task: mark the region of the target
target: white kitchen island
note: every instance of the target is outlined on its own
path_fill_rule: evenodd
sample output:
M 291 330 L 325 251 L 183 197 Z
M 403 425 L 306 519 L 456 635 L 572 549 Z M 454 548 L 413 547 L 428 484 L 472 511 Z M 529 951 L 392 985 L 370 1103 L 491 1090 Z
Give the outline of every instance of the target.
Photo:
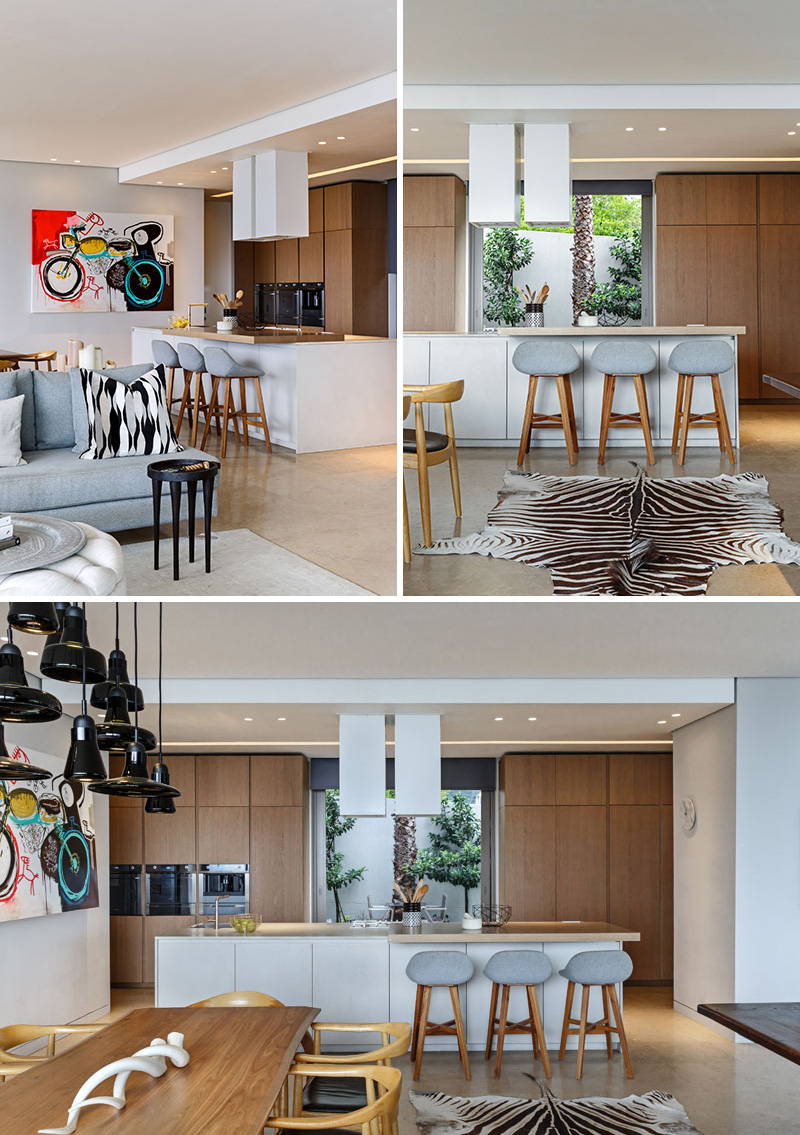
M 672 349 L 681 341 L 696 337 L 726 341 L 737 353 L 737 337 L 745 333 L 745 327 L 657 327 L 625 326 L 618 328 L 591 327 L 543 328 L 503 328 L 497 333 L 454 334 L 408 333 L 404 336 L 404 384 L 425 385 L 465 379 L 464 397 L 452 407 L 458 446 L 518 448 L 528 389 L 528 376 L 517 371 L 511 361 L 515 348 L 531 336 L 551 339 L 568 338 L 580 356 L 581 366 L 571 377 L 579 442 L 598 443 L 604 376 L 591 366 L 591 356 L 600 342 L 609 338 L 641 337 L 653 347 L 659 363 L 645 380 L 654 447 L 671 446 L 678 377 L 666 364 Z M 738 446 L 738 392 L 737 365 L 720 377 L 734 446 Z M 537 412 L 551 414 L 560 413 L 555 382 L 540 381 L 536 401 Z M 614 412 L 633 413 L 637 409 L 633 383 L 623 379 L 616 383 Z M 692 413 L 713 411 L 710 379 L 695 380 Z M 715 428 L 691 428 L 688 443 L 690 447 L 718 445 Z M 564 448 L 564 439 L 557 430 L 534 430 L 534 446 Z M 637 445 L 642 440 L 635 430 L 611 430 L 608 447 Z M 442 406 L 426 407 L 428 429 L 443 431 Z M 405 425 L 413 426 L 413 409 Z
M 272 443 L 302 454 L 396 443 L 396 415 L 397 399 L 396 340 L 313 333 L 269 332 L 220 334 L 204 328 L 185 329 L 133 327 L 131 343 L 131 363 L 152 362 L 152 339 L 165 339 L 176 349 L 180 342 L 190 343 L 203 353 L 213 343 L 227 350 L 237 363 L 264 371 L 261 386 Z M 183 387 L 181 372 L 176 371 L 174 393 L 181 394 Z M 249 380 L 248 408 L 256 408 L 255 393 Z M 240 408 L 238 383 L 233 383 L 232 390 L 235 407 Z M 263 438 L 263 430 L 247 427 L 256 438 Z M 210 394 L 211 382 L 207 374 L 204 379 L 206 394 Z
M 473 1050 L 485 1045 L 491 984 L 481 971 L 492 954 L 499 950 L 526 948 L 545 952 L 553 963 L 553 976 L 538 990 L 548 1047 L 558 1046 L 568 983 L 558 973 L 572 955 L 583 950 L 621 950 L 627 942 L 639 940 L 640 934 L 607 923 L 581 922 L 510 923 L 500 930 L 462 931 L 459 924 L 427 924 L 419 931 L 409 931 L 396 924 L 361 929 L 344 924 L 262 924 L 252 936 L 240 936 L 230 929 L 189 931 L 181 935 L 155 938 L 155 994 L 157 1007 L 182 1006 L 226 991 L 253 990 L 267 993 L 288 1004 L 312 1005 L 320 1009 L 319 1020 L 344 1022 L 413 1021 L 416 986 L 404 974 L 410 957 L 417 951 L 443 949 L 466 953 L 475 964 L 475 976 L 460 991 L 468 1045 Z M 447 989 L 433 989 L 430 1020 L 449 1020 L 452 1015 Z M 509 1020 L 528 1017 L 523 989 L 512 989 Z M 426 1049 L 455 1049 L 456 1037 L 429 1037 Z M 602 1017 L 600 990 L 592 990 L 590 1018 Z M 505 1044 L 509 1049 L 530 1047 L 529 1037 L 511 1035 Z M 589 1047 L 605 1047 L 603 1036 L 588 1037 Z

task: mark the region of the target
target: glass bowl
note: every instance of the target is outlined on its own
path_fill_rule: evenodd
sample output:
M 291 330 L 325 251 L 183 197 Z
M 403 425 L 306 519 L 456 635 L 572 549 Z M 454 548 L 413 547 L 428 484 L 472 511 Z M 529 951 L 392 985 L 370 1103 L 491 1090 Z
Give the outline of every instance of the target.
M 261 920 L 261 915 L 250 912 L 231 915 L 231 924 L 236 933 L 246 935 L 254 933 Z

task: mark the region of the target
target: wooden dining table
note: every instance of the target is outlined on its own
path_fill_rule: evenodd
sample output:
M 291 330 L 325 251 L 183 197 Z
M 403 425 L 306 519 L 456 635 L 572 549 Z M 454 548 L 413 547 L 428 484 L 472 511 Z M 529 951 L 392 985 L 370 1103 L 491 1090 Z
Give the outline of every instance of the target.
M 785 1002 L 773 1003 L 707 1003 L 696 1006 L 698 1013 L 732 1030 L 749 1040 L 795 1063 L 800 1065 L 800 1003 Z
M 167 1071 L 157 1079 L 138 1071 L 131 1074 L 126 1087 L 127 1104 L 120 1112 L 101 1104 L 81 1109 L 77 1135 L 111 1131 L 119 1135 L 261 1135 L 301 1040 L 319 1011 L 309 1006 L 265 1007 L 137 1009 L 36 1068 L 12 1077 L 0 1086 L 0 1134 L 5 1135 L 35 1135 L 42 1128 L 66 1126 L 69 1105 L 86 1079 L 102 1067 L 148 1046 L 155 1037 L 166 1039 L 169 1032 L 181 1032 L 191 1060 L 184 1069 L 167 1063 Z M 94 1090 L 94 1095 L 111 1095 L 113 1080 L 109 1080 Z

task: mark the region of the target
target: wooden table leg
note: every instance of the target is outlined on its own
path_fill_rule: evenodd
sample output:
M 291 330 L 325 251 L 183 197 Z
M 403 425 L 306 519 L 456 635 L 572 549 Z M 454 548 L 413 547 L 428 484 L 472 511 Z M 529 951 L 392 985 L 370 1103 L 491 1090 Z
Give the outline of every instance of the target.
M 177 481 L 170 481 L 170 487 L 172 514 L 173 562 L 173 581 L 179 580 L 179 537 L 181 482 Z
M 204 503 L 204 529 L 205 551 L 205 573 L 211 573 L 211 533 L 214 485 L 215 479 L 213 476 L 205 477 L 202 483 Z
M 159 551 L 160 529 L 160 514 L 162 491 L 162 482 L 154 478 L 152 483 L 153 503 L 154 546 L 154 570 L 159 570 Z
M 197 481 L 187 481 L 187 500 L 188 512 L 187 521 L 189 552 L 189 562 L 193 564 L 195 549 L 195 518 L 197 487 Z

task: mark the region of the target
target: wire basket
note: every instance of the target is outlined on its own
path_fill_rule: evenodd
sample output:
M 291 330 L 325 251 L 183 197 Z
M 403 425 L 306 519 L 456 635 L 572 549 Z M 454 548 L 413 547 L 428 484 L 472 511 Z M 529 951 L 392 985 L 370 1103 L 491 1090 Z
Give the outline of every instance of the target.
M 484 927 L 500 927 L 506 924 L 510 920 L 512 912 L 511 906 L 507 905 L 483 904 L 475 904 L 472 909 L 473 916 L 480 918 Z

